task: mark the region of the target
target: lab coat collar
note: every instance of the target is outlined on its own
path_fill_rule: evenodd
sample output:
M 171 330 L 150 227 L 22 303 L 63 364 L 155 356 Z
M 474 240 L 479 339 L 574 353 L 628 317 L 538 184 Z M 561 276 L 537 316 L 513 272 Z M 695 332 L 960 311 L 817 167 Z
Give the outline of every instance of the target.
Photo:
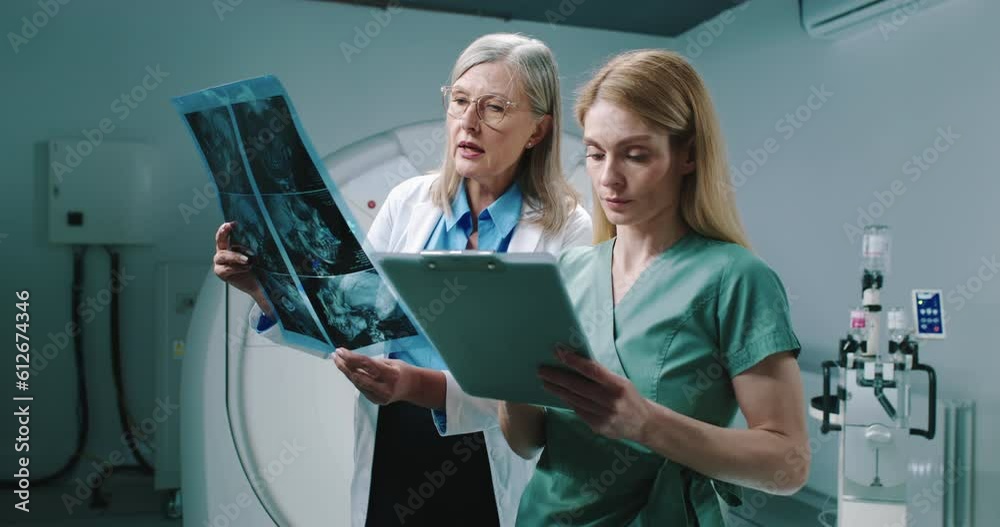
M 530 204 L 528 200 L 522 201 L 522 214 L 508 246 L 507 252 L 536 252 L 541 244 L 543 230 L 541 225 L 535 221 L 541 216 L 539 211 Z
M 433 202 L 429 198 L 414 205 L 410 224 L 406 227 L 409 231 L 404 238 L 405 242 L 401 252 L 409 253 L 417 253 L 422 251 L 434 228 L 440 220 L 443 214 L 441 209 L 435 206 Z

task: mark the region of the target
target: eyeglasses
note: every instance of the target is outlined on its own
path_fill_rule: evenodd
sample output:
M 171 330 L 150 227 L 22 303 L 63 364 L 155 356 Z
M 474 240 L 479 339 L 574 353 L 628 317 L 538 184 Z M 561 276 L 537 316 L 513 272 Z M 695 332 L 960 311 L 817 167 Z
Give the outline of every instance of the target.
M 451 86 L 443 86 L 441 90 L 442 94 L 442 101 L 448 114 L 455 118 L 462 118 L 470 105 L 474 105 L 478 116 L 481 121 L 490 126 L 496 126 L 500 124 L 510 109 L 516 108 L 517 104 L 500 95 L 492 94 L 487 94 L 473 100 L 466 95 L 461 93 L 455 94 Z

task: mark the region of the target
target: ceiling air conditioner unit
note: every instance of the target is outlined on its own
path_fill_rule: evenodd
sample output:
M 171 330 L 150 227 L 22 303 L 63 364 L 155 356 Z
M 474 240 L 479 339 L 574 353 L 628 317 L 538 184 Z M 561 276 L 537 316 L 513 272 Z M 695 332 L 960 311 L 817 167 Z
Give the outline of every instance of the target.
M 949 0 L 799 0 L 802 26 L 809 35 L 816 38 L 838 38 L 854 34 L 878 26 L 880 20 L 884 23 L 898 26 L 910 17 L 928 8 Z

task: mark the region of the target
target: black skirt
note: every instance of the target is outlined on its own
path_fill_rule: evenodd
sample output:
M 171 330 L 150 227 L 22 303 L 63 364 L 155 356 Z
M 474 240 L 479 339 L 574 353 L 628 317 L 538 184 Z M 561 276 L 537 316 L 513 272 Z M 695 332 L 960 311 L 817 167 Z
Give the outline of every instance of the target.
M 436 430 L 430 410 L 405 402 L 379 406 L 366 527 L 381 527 L 398 526 L 417 527 L 480 526 L 484 527 L 499 526 L 497 510 L 484 434 L 478 433 L 441 437 Z

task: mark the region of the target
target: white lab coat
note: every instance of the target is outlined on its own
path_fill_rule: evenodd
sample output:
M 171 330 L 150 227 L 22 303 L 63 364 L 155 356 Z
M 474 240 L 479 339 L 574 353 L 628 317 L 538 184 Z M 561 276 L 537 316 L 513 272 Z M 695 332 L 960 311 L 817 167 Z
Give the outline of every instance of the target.
M 498 425 L 498 401 L 474 397 L 464 393 L 450 373 L 444 371 L 447 381 L 446 402 L 447 430 L 442 434 L 446 436 L 484 431 L 500 525 L 504 527 L 513 527 L 521 496 L 538 460 L 523 460 L 510 449 Z M 368 239 L 373 251 L 414 253 L 422 251 L 443 213 L 431 200 L 430 188 L 437 175 L 413 177 L 399 184 L 391 191 L 368 232 Z M 357 392 L 355 410 L 355 468 L 351 485 L 352 527 L 364 527 L 367 513 L 378 410 L 377 406 Z M 553 236 L 545 235 L 540 226 L 525 220 L 540 213 L 526 202 L 522 206 L 522 216 L 509 243 L 508 252 L 548 252 L 557 256 L 565 248 L 590 244 L 592 240 L 592 227 L 589 214 L 579 205 L 561 232 Z M 260 334 L 276 343 L 287 345 L 277 324 Z M 261 311 L 255 304 L 250 314 L 251 327 L 257 327 Z M 433 418 L 428 410 L 427 419 Z

